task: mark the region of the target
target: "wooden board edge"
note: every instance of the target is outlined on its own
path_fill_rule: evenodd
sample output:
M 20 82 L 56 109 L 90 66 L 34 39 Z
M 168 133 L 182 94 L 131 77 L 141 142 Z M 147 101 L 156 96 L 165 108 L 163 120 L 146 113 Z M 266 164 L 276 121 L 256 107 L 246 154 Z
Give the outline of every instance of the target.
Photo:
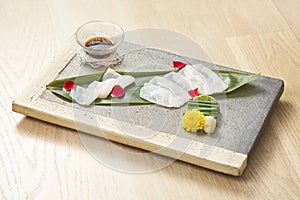
M 82 119 L 80 122 L 75 122 L 71 116 L 74 116 L 74 109 L 64 105 L 61 109 L 45 109 L 45 106 L 53 108 L 60 106 L 55 103 L 44 100 L 45 99 L 38 98 L 35 102 L 30 99 L 16 100 L 13 104 L 13 111 L 44 121 L 72 129 L 85 132 L 86 133 L 100 137 L 103 137 L 112 141 L 127 145 L 132 146 L 166 156 L 209 169 L 231 175 L 236 176 L 241 176 L 247 165 L 247 155 L 229 150 L 206 144 L 200 142 L 194 141 L 185 152 L 183 152 L 179 158 L 177 153 L 174 158 L 174 152 L 179 150 L 175 147 L 168 147 L 168 142 L 167 138 L 171 138 L 175 135 L 159 132 L 154 139 L 148 140 L 143 140 L 125 135 L 120 131 L 116 125 L 116 121 L 110 118 L 100 116 L 91 116 L 91 113 L 83 111 L 81 115 Z M 210 153 L 204 156 L 199 156 L 200 148 L 210 148 Z M 92 123 L 93 121 L 92 117 L 95 117 L 101 120 L 101 126 Z M 183 143 L 187 142 L 185 138 L 179 138 Z M 145 127 L 138 127 L 142 131 Z M 156 150 L 162 148 L 166 148 L 161 151 Z M 166 138 L 164 133 L 168 135 Z
M 55 79 L 62 70 L 63 70 L 76 54 L 76 50 L 77 46 L 72 42 L 70 42 L 70 44 L 63 50 L 61 52 L 59 57 L 55 57 L 50 63 L 40 74 L 39 78 L 36 79 L 29 83 L 27 87 L 19 94 L 15 100 L 13 100 L 12 104 L 17 101 L 18 102 L 28 98 L 34 99 L 38 98 L 45 90 L 47 84 Z

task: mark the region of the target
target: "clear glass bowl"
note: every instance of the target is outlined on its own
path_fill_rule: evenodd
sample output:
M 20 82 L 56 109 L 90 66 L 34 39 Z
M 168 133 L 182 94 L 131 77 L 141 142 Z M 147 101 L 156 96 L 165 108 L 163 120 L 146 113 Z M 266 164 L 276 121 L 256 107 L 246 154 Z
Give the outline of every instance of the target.
M 108 22 L 96 21 L 91 21 L 82 25 L 77 29 L 76 34 L 76 42 L 81 46 L 85 53 L 95 58 L 99 58 L 107 56 L 115 52 L 117 48 L 123 41 L 125 36 L 124 31 L 119 25 Z

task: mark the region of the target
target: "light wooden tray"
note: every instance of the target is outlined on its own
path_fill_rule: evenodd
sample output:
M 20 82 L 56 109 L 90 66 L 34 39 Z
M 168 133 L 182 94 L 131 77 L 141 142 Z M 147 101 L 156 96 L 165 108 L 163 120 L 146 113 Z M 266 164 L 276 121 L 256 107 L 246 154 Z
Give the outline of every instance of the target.
M 210 136 L 206 135 L 198 135 L 186 132 L 180 127 L 181 117 L 186 107 L 179 109 L 169 109 L 154 105 L 132 106 L 117 106 L 112 109 L 119 113 L 125 111 L 130 114 L 139 112 L 141 116 L 145 113 L 164 116 L 165 112 L 170 113 L 171 119 L 166 121 L 164 125 L 145 125 L 146 119 L 141 118 L 136 121 L 130 121 L 127 116 L 114 117 L 109 111 L 112 107 L 103 106 L 103 107 L 94 106 L 90 108 L 82 107 L 76 104 L 65 102 L 46 90 L 46 84 L 56 79 L 97 72 L 100 69 L 94 69 L 87 66 L 80 66 L 76 53 L 76 44 L 71 45 L 41 74 L 39 78 L 29 85 L 12 104 L 13 111 L 48 122 L 97 136 L 106 138 L 113 141 L 150 151 L 220 172 L 240 177 L 246 167 L 248 156 L 264 125 L 271 111 L 283 92 L 283 81 L 263 76 L 257 80 L 230 94 L 221 100 L 223 107 L 221 119 L 215 133 Z M 181 56 L 159 50 L 141 48 L 137 45 L 129 43 L 124 43 L 119 51 L 129 56 L 116 68 L 123 71 L 138 64 L 143 57 L 147 60 L 168 62 Z M 225 67 L 203 62 L 195 59 L 183 58 L 192 63 L 201 63 L 211 68 L 230 69 Z M 152 137 L 138 137 L 145 132 Z M 126 134 L 129 130 L 133 134 Z

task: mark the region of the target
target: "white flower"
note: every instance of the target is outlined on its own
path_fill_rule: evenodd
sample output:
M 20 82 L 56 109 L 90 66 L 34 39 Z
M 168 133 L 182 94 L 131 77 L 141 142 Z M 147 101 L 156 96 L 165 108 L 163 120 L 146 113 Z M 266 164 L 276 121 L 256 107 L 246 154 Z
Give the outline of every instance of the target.
M 205 116 L 205 124 L 203 129 L 204 131 L 205 132 L 209 134 L 213 133 L 216 127 L 216 119 L 214 117 L 210 116 Z

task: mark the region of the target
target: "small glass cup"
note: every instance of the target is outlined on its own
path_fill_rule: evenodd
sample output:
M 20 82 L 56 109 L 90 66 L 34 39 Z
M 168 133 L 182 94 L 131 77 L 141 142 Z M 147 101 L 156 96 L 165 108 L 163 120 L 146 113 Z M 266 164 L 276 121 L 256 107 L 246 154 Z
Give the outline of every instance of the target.
M 77 29 L 76 34 L 76 41 L 81 48 L 76 52 L 83 62 L 89 63 L 93 67 L 107 66 L 114 65 L 120 62 L 121 60 L 116 51 L 119 45 L 123 42 L 125 35 L 124 30 L 118 25 L 109 22 L 97 21 L 91 21 L 82 25 Z

